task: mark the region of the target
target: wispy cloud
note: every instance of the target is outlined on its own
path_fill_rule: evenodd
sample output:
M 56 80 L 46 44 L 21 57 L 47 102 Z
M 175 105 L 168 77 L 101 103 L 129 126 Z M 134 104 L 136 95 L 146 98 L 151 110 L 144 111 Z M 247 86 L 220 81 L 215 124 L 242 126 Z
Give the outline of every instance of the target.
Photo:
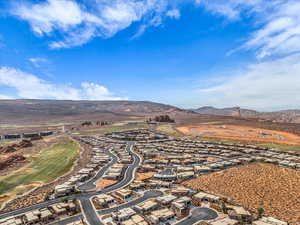
M 37 68 L 41 66 L 41 64 L 48 63 L 49 63 L 49 60 L 45 58 L 39 57 L 32 57 L 28 59 L 36 68 L 37 66 Z
M 48 82 L 32 74 L 24 72 L 20 70 L 14 68 L 6 67 L 0 67 L 0 86 L 10 87 L 16 90 L 16 95 L 18 98 L 41 99 L 77 100 L 118 100 L 125 99 L 116 96 L 105 87 L 101 85 L 93 83 L 87 82 L 82 82 L 80 88 L 76 88 L 69 85 L 59 85 Z M 5 98 L 9 96 L 7 96 L 1 96 Z
M 266 0 L 211 0 L 203 0 L 202 3 L 207 10 L 215 14 L 224 16 L 230 20 L 238 20 L 244 17 L 250 16 L 254 18 L 253 31 L 248 40 L 240 49 L 252 50 L 256 52 L 257 57 L 261 59 L 270 56 L 283 56 L 300 51 L 300 2 L 297 0 L 274 0 L 270 1 Z
M 167 11 L 166 15 L 171 18 L 179 19 L 181 15 L 179 10 L 177 9 L 174 9 Z
M 86 1 L 80 3 L 74 0 L 51 0 L 35 3 L 29 1 L 17 1 L 11 11 L 12 14 L 29 23 L 36 34 L 41 36 L 46 35 L 50 36 L 59 31 L 61 39 L 50 43 L 50 48 L 67 48 L 81 45 L 86 43 L 95 37 L 99 37 L 106 38 L 114 36 L 117 32 L 128 27 L 133 23 L 139 21 L 146 24 L 156 26 L 161 23 L 163 17 L 179 18 L 180 12 L 174 7 L 176 1 L 166 0 L 106 0 L 100 1 L 96 0 Z
M 242 73 L 238 72 L 233 75 L 228 75 L 226 80 L 221 81 L 217 84 L 212 85 L 199 91 L 200 101 L 202 105 L 214 105 L 220 107 L 232 106 L 236 105 L 264 110 L 277 109 L 300 108 L 300 78 L 299 74 L 300 68 L 300 54 L 296 54 L 282 58 L 249 65 Z

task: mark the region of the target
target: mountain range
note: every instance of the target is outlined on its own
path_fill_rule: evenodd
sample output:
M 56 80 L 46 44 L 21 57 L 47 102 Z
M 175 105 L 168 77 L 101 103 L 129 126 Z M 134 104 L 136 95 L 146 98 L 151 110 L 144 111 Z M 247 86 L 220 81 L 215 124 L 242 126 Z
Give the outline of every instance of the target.
M 48 123 L 51 122 L 61 122 L 81 120 L 91 120 L 95 119 L 100 120 L 110 120 L 114 121 L 118 120 L 135 119 L 149 117 L 156 115 L 167 114 L 173 117 L 187 116 L 195 113 L 191 111 L 177 108 L 173 106 L 157 103 L 145 101 L 82 101 L 60 100 L 0 100 L 0 124 L 8 123 L 12 124 L 23 123 L 27 123 L 29 124 L 39 122 L 37 123 L 44 122 Z
M 0 124 L 13 124 L 24 123 L 28 124 L 41 123 L 47 123 L 70 122 L 86 120 L 102 120 L 117 121 L 131 119 L 144 119 L 148 117 L 152 117 L 158 115 L 168 115 L 176 120 L 196 118 L 202 115 L 210 116 L 226 116 L 234 118 L 251 118 L 266 121 L 290 123 L 300 123 L 300 110 L 287 110 L 271 112 L 261 112 L 237 107 L 227 108 L 217 108 L 208 106 L 190 110 L 183 109 L 169 105 L 147 101 L 82 101 L 60 100 L 0 100 Z
M 228 116 L 244 118 L 253 118 L 257 119 L 270 121 L 274 122 L 295 123 L 300 123 L 300 110 L 286 110 L 270 112 L 261 112 L 253 110 L 245 109 L 239 107 L 223 108 L 217 108 L 209 106 L 205 106 L 197 109 L 192 109 L 192 111 L 201 114 L 211 115 Z

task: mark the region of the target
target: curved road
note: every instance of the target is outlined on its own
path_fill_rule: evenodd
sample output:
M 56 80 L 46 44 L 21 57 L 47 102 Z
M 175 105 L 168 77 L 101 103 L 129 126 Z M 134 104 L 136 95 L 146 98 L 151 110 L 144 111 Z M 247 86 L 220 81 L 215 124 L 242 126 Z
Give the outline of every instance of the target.
M 66 197 L 52 200 L 29 207 L 7 213 L 0 215 L 0 219 L 10 216 L 14 216 L 23 213 L 36 209 L 44 207 L 60 202 L 64 199 L 73 199 L 77 198 L 80 202 L 82 207 L 82 213 L 89 224 L 90 225 L 102 225 L 102 224 L 98 216 L 117 211 L 121 209 L 131 207 L 144 201 L 148 199 L 157 197 L 162 195 L 162 192 L 158 191 L 146 191 L 142 197 L 123 204 L 115 207 L 96 211 L 90 200 L 93 196 L 100 194 L 109 193 L 115 191 L 124 187 L 131 183 L 134 179 L 135 174 L 135 170 L 140 166 L 141 162 L 141 158 L 137 154 L 132 151 L 132 149 L 134 142 L 128 142 L 126 148 L 127 151 L 132 155 L 133 159 L 133 163 L 129 165 L 125 172 L 124 177 L 120 182 L 113 185 L 102 190 L 93 192 L 76 194 L 71 196 Z M 215 211 L 207 208 L 195 208 L 191 210 L 191 215 L 185 219 L 175 224 L 178 225 L 190 225 L 195 223 L 201 220 L 209 220 L 214 219 L 218 216 Z M 117 156 L 116 156 L 110 152 L 109 153 L 112 159 L 109 163 L 98 172 L 97 175 L 86 183 L 80 186 L 80 190 L 90 190 L 95 188 L 94 182 L 98 179 L 102 177 L 107 170 L 117 161 Z M 54 225 L 55 224 L 65 225 L 69 223 L 74 222 L 82 218 L 82 215 L 75 215 L 77 216 L 70 217 L 63 220 L 52 223 Z
M 96 187 L 95 182 L 102 177 L 107 170 L 113 165 L 117 162 L 118 158 L 118 157 L 109 151 L 108 152 L 108 153 L 111 158 L 110 162 L 103 167 L 99 170 L 96 176 L 95 176 L 87 182 L 78 187 L 79 190 L 83 191 L 87 191 L 94 190 Z
M 153 190 L 145 192 L 143 196 L 139 198 L 115 207 L 99 210 L 97 211 L 98 215 L 103 215 L 118 211 L 119 210 L 126 208 L 131 207 L 135 205 L 145 201 L 149 199 L 158 197 L 163 195 L 163 193 L 159 191 L 154 191 Z M 75 215 L 77 216 L 70 217 L 65 219 L 61 221 L 57 221 L 51 224 L 56 225 L 65 225 L 72 222 L 78 221 L 78 220 L 83 217 L 80 215 Z M 102 224 L 99 220 L 99 223 L 97 220 L 97 224 Z M 96 217 L 97 217 L 97 215 L 93 215 Z
M 28 207 L 2 214 L 0 215 L 0 219 L 21 214 L 37 209 L 49 206 L 50 205 L 58 203 L 65 199 L 79 199 L 82 205 L 83 213 L 90 224 L 90 225 L 99 224 L 100 222 L 96 213 L 89 199 L 94 196 L 100 194 L 108 193 L 124 187 L 133 182 L 135 169 L 138 168 L 141 162 L 141 158 L 137 154 L 132 151 L 132 149 L 134 142 L 128 142 L 126 148 L 128 152 L 132 155 L 133 159 L 133 164 L 129 165 L 124 175 L 124 178 L 120 182 L 105 189 L 99 191 L 86 193 L 82 193 L 76 194 L 69 196 L 55 199 Z M 102 170 L 96 175 L 99 177 L 104 174 L 106 170 Z M 97 221 L 93 221 L 95 217 Z M 105 167 L 107 170 L 110 167 Z M 113 159 L 109 164 L 113 162 Z
M 189 216 L 185 219 L 175 224 L 178 225 L 189 225 L 193 224 L 202 220 L 210 220 L 214 219 L 218 217 L 218 215 L 214 210 L 207 208 L 195 208 L 191 210 L 191 215 Z
M 89 198 L 94 196 L 98 194 L 102 194 L 111 192 L 124 187 L 131 183 L 134 179 L 134 173 L 135 171 L 139 166 L 141 162 L 141 158 L 135 153 L 132 150 L 132 149 L 134 142 L 128 142 L 126 148 L 127 151 L 132 155 L 133 159 L 133 164 L 129 165 L 124 175 L 124 178 L 118 183 L 102 190 L 92 193 L 87 194 L 83 197 L 79 197 L 84 215 L 87 221 L 90 225 L 95 225 L 102 224 L 100 221 L 96 211 L 95 210 Z

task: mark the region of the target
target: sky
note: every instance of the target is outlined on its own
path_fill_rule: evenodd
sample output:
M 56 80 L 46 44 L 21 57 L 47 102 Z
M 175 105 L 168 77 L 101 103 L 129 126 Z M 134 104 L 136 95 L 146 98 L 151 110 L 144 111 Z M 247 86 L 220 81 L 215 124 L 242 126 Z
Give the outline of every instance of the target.
M 109 0 L 0 0 L 0 99 L 129 100 L 145 100 L 174 105 L 183 108 L 197 108 L 203 106 L 228 107 L 236 106 L 263 111 L 291 109 L 300 109 L 300 0 Z

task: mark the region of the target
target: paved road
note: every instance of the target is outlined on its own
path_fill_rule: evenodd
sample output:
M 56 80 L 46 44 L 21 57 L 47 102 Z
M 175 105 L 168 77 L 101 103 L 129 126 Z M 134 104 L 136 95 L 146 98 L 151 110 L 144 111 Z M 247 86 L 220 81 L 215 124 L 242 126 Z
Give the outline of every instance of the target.
M 92 203 L 88 198 L 84 198 L 80 200 L 82 206 L 82 210 L 85 218 L 87 220 L 88 224 L 92 225 L 96 225 L 101 224 L 101 223 L 98 217 L 97 213 L 93 207 Z
M 6 213 L 0 215 L 0 219 L 5 218 L 10 216 L 14 216 L 25 213 L 29 211 L 30 211 L 41 208 L 46 207 L 53 204 L 58 203 L 65 199 L 78 199 L 82 202 L 86 203 L 85 199 L 88 199 L 96 195 L 106 193 L 112 192 L 118 189 L 127 186 L 132 180 L 133 182 L 135 168 L 136 169 L 140 165 L 141 161 L 140 157 L 135 153 L 132 150 L 133 142 L 128 142 L 126 149 L 132 154 L 133 160 L 133 164 L 129 165 L 124 175 L 124 177 L 120 182 L 105 189 L 96 192 L 82 193 L 76 194 L 66 197 L 56 199 L 45 202 L 21 209 Z M 85 204 L 84 205 L 85 209 L 89 211 L 91 205 Z M 91 223 L 90 225 L 94 225 L 96 223 Z M 88 212 L 87 217 L 90 215 Z M 92 219 L 90 220 L 93 222 Z
M 143 196 L 139 198 L 126 203 L 115 207 L 106 209 L 100 210 L 98 212 L 99 215 L 103 215 L 114 212 L 118 211 L 125 208 L 132 207 L 151 198 L 155 198 L 163 195 L 163 193 L 159 191 L 153 190 L 149 191 L 147 191 Z
M 191 225 L 202 220 L 210 220 L 214 219 L 218 217 L 218 215 L 214 210 L 207 208 L 195 208 L 191 210 L 191 215 L 185 219 L 175 224 L 178 225 Z
M 127 151 L 131 154 L 133 158 L 133 162 L 132 164 L 128 166 L 127 170 L 125 171 L 124 178 L 118 183 L 109 187 L 94 193 L 90 193 L 89 197 L 92 197 L 97 194 L 102 194 L 111 192 L 124 187 L 131 183 L 133 181 L 135 169 L 139 167 L 141 160 L 139 156 L 135 153 L 132 150 L 134 142 L 128 142 L 126 148 Z M 84 214 L 86 219 L 90 225 L 95 225 L 102 224 L 99 219 L 96 212 L 93 207 L 92 204 L 88 198 L 84 197 L 79 197 L 80 201 L 82 205 L 83 210 L 83 214 Z
M 43 207 L 47 207 L 48 206 L 62 201 L 62 199 L 79 199 L 81 203 L 84 215 L 90 225 L 95 225 L 102 224 L 99 219 L 97 213 L 93 207 L 89 199 L 94 196 L 100 194 L 108 193 L 124 187 L 133 182 L 135 169 L 139 167 L 141 160 L 137 154 L 132 151 L 133 142 L 128 142 L 126 149 L 132 154 L 133 159 L 133 163 L 129 165 L 126 171 L 125 170 L 124 178 L 118 183 L 102 190 L 95 192 L 84 193 L 78 194 L 63 198 L 51 200 L 46 202 L 29 207 L 18 210 L 4 214 L 0 215 L 0 219 L 8 216 L 12 216 Z M 178 223 L 178 225 L 187 225 L 192 224 L 201 220 L 206 220 L 213 219 L 217 217 L 217 213 L 211 209 L 205 208 L 196 208 L 192 210 L 192 215 L 186 219 Z M 120 210 L 124 208 L 131 207 L 150 198 L 157 197 L 163 193 L 156 191 L 147 191 L 144 196 L 140 198 L 119 206 L 112 208 L 98 211 L 98 214 L 101 215 Z M 78 215 L 52 224 L 58 224 L 65 225 L 65 224 L 79 220 L 82 216 Z M 114 162 L 116 156 L 114 156 L 113 160 L 102 170 L 96 175 L 98 180 L 105 172 Z M 92 184 L 92 180 L 88 186 Z
M 102 177 L 109 168 L 117 162 L 118 158 L 117 156 L 113 154 L 109 151 L 108 153 L 111 158 L 111 161 L 99 170 L 96 176 L 95 176 L 87 182 L 78 187 L 79 190 L 84 191 L 94 190 L 96 187 L 95 182 Z
M 100 210 L 97 211 L 99 216 L 111 213 L 111 212 L 115 212 L 121 209 L 128 208 L 145 201 L 151 198 L 155 198 L 163 195 L 163 193 L 159 191 L 146 191 L 143 196 L 139 198 L 123 204 L 118 206 L 106 209 Z M 60 221 L 53 223 L 53 225 L 65 225 L 72 222 L 79 220 L 82 217 L 79 215 L 75 215 L 77 216 L 70 217 Z M 92 215 L 95 217 L 97 217 L 97 215 Z M 98 224 L 102 224 L 100 221 Z
M 135 153 L 132 150 L 133 144 L 135 143 L 129 141 L 126 147 L 126 150 L 131 153 L 133 158 L 133 162 L 132 164 L 128 166 L 127 170 L 125 171 L 124 178 L 118 183 L 102 190 L 95 192 L 82 194 L 82 195 L 78 197 L 81 203 L 84 216 L 90 225 L 97 225 L 102 224 L 99 219 L 96 212 L 93 207 L 92 204 L 89 199 L 90 198 L 96 195 L 101 194 L 108 193 L 124 187 L 128 185 L 132 180 L 133 182 L 135 169 L 140 165 L 141 161 L 140 157 Z M 138 200 L 134 200 L 137 202 L 142 201 L 153 196 L 154 197 L 158 195 L 158 192 L 148 192 L 142 198 Z M 79 219 L 79 216 L 74 216 L 76 217 L 68 218 L 67 222 L 63 221 L 58 222 L 57 224 L 62 224 L 62 225 L 66 224 L 71 221 L 75 221 Z M 134 202 L 129 202 L 127 207 L 132 206 L 133 206 Z M 125 206 L 121 206 L 119 207 L 123 207 Z

